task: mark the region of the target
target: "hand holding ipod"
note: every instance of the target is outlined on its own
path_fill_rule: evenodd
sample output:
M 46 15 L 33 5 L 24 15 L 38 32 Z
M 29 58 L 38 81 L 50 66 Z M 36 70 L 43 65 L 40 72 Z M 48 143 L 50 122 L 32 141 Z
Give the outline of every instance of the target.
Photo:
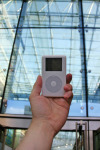
M 25 150 L 29 149 L 31 150 L 35 149 L 44 150 L 51 149 L 52 143 L 54 137 L 57 133 L 62 127 L 66 121 L 68 116 L 70 105 L 73 95 L 72 91 L 72 87 L 70 83 L 72 76 L 71 74 L 67 74 L 66 78 L 67 80 L 65 81 L 67 81 L 64 87 L 65 92 L 64 97 L 65 98 L 57 97 L 46 97 L 42 95 L 41 96 L 42 81 L 42 77 L 40 76 L 39 75 L 33 87 L 31 94 L 29 98 L 31 104 L 31 108 L 33 117 L 32 116 L 32 121 L 28 130 L 25 136 L 19 145 L 16 150 Z M 39 145 L 38 143 L 39 140 Z
M 45 125 L 50 127 L 51 125 L 51 129 L 50 134 L 53 130 L 54 134 L 53 135 L 57 134 L 57 133 L 62 127 L 66 121 L 68 116 L 70 105 L 73 97 L 72 86 L 70 83 L 72 79 L 72 75 L 71 74 L 67 74 L 65 78 L 66 78 L 66 83 L 63 88 L 65 92 L 64 93 L 63 97 L 51 97 L 43 96 L 43 94 L 41 94 L 42 87 L 43 83 L 43 77 L 39 76 L 38 76 L 37 80 L 34 85 L 33 88 L 33 89 L 29 98 L 31 104 L 31 108 L 33 117 L 32 121 L 33 123 L 35 119 L 36 120 L 41 124 L 42 122 L 46 123 Z
M 52 97 L 64 97 L 65 90 L 64 92 L 64 87 L 66 83 L 66 57 L 62 55 L 55 55 L 51 56 L 43 56 L 42 59 L 42 92 L 43 96 Z
M 32 121 L 37 120 L 41 123 L 40 124 L 43 122 L 46 123 L 46 126 L 50 126 L 54 133 L 54 135 L 59 131 L 66 121 L 66 120 L 68 116 L 70 106 L 73 96 L 72 89 L 72 85 L 70 83 L 71 79 L 72 81 L 72 76 L 71 74 L 67 74 L 66 79 L 66 84 L 64 86 L 65 93 L 63 97 L 48 97 L 41 95 L 41 91 L 43 82 L 41 81 L 43 81 L 41 76 L 38 76 L 37 80 L 34 85 L 33 88 L 33 89 L 29 98 L 30 99 L 31 107 L 33 117 Z

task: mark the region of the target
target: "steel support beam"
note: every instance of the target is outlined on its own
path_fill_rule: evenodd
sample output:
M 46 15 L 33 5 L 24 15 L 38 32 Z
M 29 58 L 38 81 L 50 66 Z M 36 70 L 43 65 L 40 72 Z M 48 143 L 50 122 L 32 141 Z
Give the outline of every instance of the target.
M 88 118 L 88 89 L 87 85 L 88 87 L 87 78 L 87 68 L 86 53 L 85 40 L 84 27 L 83 12 L 82 4 L 82 0 L 80 0 L 78 1 L 79 9 L 79 17 L 80 31 L 80 50 L 81 62 L 82 76 L 82 102 L 86 102 L 86 115 Z

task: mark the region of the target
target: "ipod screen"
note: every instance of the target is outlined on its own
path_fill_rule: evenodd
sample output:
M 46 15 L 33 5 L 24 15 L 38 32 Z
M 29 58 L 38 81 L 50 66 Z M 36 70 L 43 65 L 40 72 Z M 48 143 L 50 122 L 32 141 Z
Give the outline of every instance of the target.
M 62 58 L 46 58 L 46 71 L 62 71 Z

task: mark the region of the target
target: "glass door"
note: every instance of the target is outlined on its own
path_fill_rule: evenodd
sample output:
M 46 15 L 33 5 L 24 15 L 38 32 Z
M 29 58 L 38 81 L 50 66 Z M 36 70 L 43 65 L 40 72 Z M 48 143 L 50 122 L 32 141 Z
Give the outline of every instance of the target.
M 88 150 L 87 147 L 88 147 L 87 136 L 87 122 L 81 123 L 83 122 L 76 122 L 76 126 L 72 127 L 72 129 L 65 131 L 60 131 L 55 137 L 53 141 L 52 148 L 52 150 L 58 150 L 56 149 L 63 150 Z
M 96 131 L 94 131 L 94 150 L 100 150 L 100 128 Z
M 12 129 L 5 129 L 1 128 L 4 130 L 0 130 L 0 150 L 15 150 L 18 145 L 24 136 L 25 136 L 26 130 Z
M 53 140 L 53 142 L 51 150 L 100 150 L 100 143 L 99 145 L 100 137 L 100 122 L 99 118 L 82 118 L 82 120 L 79 119 L 81 118 L 69 117 L 65 124 L 61 130 L 55 137 Z M 13 118 L 4 118 L 0 117 L 0 122 L 2 126 L 0 126 L 0 150 L 15 150 L 18 145 L 25 135 L 28 127 L 29 127 L 29 122 L 31 121 L 31 117 L 30 119 L 24 118 L 25 119 Z M 16 124 L 13 123 L 16 122 Z
M 86 144 L 84 143 L 86 142 L 85 137 L 86 137 L 85 134 L 84 125 L 80 125 L 79 123 L 76 123 L 76 128 L 74 125 L 74 128 L 75 130 L 72 129 L 72 131 L 66 130 L 68 131 L 63 130 L 58 133 L 55 137 L 53 141 L 52 147 L 51 150 L 86 150 L 85 147 Z M 3 129 L 1 130 L 0 131 L 0 150 L 15 150 L 18 145 L 22 139 L 25 135 L 27 130 L 15 129 Z
M 2 127 L 0 127 L 0 150 L 4 150 L 5 146 L 6 136 L 6 132 L 7 130 Z
M 53 141 L 52 150 L 58 150 L 56 149 L 61 150 L 76 150 L 76 147 L 77 149 L 78 150 L 85 150 L 84 141 L 84 134 L 83 130 L 80 134 L 80 132 L 77 132 L 77 140 L 76 137 L 76 132 L 74 131 L 62 131 L 60 132 L 56 135 L 56 136 Z M 77 148 L 76 146 L 76 140 L 77 141 Z
M 3 137 L 3 132 L 0 128 L 0 149 L 2 149 Z
M 85 150 L 86 148 L 87 142 L 86 144 L 86 139 L 84 139 L 88 137 L 87 136 L 86 130 L 87 132 L 86 128 L 86 124 L 83 124 L 83 125 L 80 123 L 76 123 L 76 142 L 75 146 L 73 150 Z M 85 131 L 83 131 L 84 125 L 85 127 Z

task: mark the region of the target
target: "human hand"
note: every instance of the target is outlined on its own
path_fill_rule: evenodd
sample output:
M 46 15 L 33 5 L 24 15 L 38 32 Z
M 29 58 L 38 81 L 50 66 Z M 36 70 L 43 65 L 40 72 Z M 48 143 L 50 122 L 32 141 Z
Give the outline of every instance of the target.
M 42 95 L 40 95 L 42 86 L 42 77 L 40 76 L 38 76 L 37 80 L 33 87 L 33 89 L 29 98 L 30 100 L 31 106 L 33 117 L 32 121 L 37 120 L 38 120 L 39 123 L 44 122 L 45 122 L 45 124 L 51 128 L 54 133 L 54 135 L 60 130 L 66 121 L 68 116 L 70 106 L 73 96 L 72 90 L 72 86 L 71 86 L 70 82 L 72 78 L 72 76 L 71 74 L 67 74 L 66 79 L 67 81 L 65 86 L 64 87 L 65 92 L 64 97 L 64 98 L 45 97 Z
M 69 74 L 65 77 L 67 78 L 67 82 L 65 86 L 64 85 L 65 93 L 63 98 L 44 97 L 43 95 L 40 95 L 42 86 L 42 77 L 40 76 L 38 76 L 37 80 L 33 87 L 33 89 L 29 98 L 30 100 L 32 112 L 33 116 L 32 121 L 29 127 L 25 136 L 19 145 L 16 150 L 28 150 L 26 149 L 35 150 L 50 150 L 52 145 L 53 139 L 54 137 L 64 124 L 66 122 L 69 110 L 73 95 L 72 91 L 72 87 L 70 83 L 72 76 L 73 75 Z

